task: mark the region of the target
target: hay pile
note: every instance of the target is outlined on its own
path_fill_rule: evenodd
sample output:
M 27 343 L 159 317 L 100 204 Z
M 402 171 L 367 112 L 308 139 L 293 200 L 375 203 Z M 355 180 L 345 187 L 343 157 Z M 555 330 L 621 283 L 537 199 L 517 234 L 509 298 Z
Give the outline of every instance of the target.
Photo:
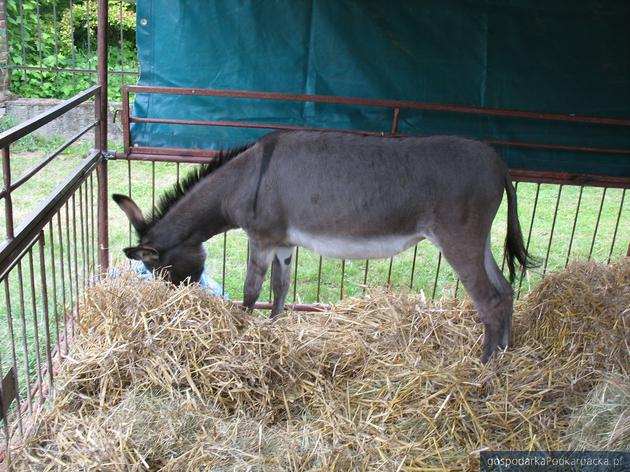
M 374 292 L 362 300 L 346 300 L 327 313 L 305 314 L 293 313 L 274 322 L 250 314 L 195 287 L 172 289 L 159 282 L 141 282 L 126 276 L 106 280 L 91 290 L 81 312 L 81 332 L 58 380 L 56 396 L 39 417 L 26 443 L 12 452 L 12 463 L 17 470 L 198 470 L 202 464 L 210 471 L 245 470 L 475 470 L 480 449 L 556 449 L 593 446 L 582 433 L 601 438 L 601 446 L 628 444 L 628 324 L 630 320 L 630 260 L 613 265 L 575 264 L 563 273 L 549 275 L 535 291 L 517 305 L 514 330 L 516 347 L 483 367 L 479 362 L 482 329 L 470 302 L 449 299 L 429 305 L 416 296 Z M 611 409 L 588 405 L 605 398 L 611 383 L 624 386 L 626 395 L 612 394 L 626 420 L 608 439 Z M 597 427 L 589 420 L 600 415 Z M 599 430 L 586 433 L 585 425 Z

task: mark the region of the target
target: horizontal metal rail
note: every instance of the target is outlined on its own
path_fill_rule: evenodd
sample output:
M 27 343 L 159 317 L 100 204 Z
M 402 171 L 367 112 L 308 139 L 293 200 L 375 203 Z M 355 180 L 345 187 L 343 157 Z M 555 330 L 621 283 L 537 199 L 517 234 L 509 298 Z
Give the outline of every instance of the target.
M 536 171 L 520 169 L 510 169 L 510 174 L 515 181 L 529 182 L 534 183 L 543 183 L 597 187 L 626 189 L 630 188 L 630 177 L 625 177 L 606 176 L 591 174 L 577 174 L 557 172 L 541 171 Z
M 19 139 L 49 123 L 97 94 L 100 90 L 100 85 L 95 85 L 69 99 L 62 102 L 48 110 L 0 134 L 0 148 L 4 148 Z
M 256 123 L 237 121 L 205 120 L 191 120 L 160 118 L 151 118 L 129 117 L 129 123 L 171 124 L 176 125 L 202 126 L 223 127 L 232 127 L 256 129 L 296 130 L 333 131 L 365 135 L 384 136 L 386 132 L 380 132 L 320 127 L 315 128 L 296 125 L 285 125 L 266 123 Z M 482 139 L 483 142 L 499 146 L 531 148 L 540 149 L 570 151 L 593 153 L 596 152 L 610 154 L 617 154 L 630 155 L 630 149 L 620 148 L 596 147 L 551 144 L 487 139 Z M 396 135 L 402 137 L 412 135 L 401 134 L 397 133 Z M 132 151 L 136 153 L 142 152 L 136 148 Z
M 519 181 L 537 183 L 545 183 L 599 187 L 621 188 L 626 189 L 630 188 L 630 178 L 623 177 L 605 176 L 590 174 L 577 174 L 517 169 L 510 169 L 510 174 L 514 181 Z M 113 155 L 113 159 L 120 159 L 132 161 L 155 162 L 167 162 L 197 164 L 212 162 L 213 157 L 220 152 L 216 150 L 182 149 L 176 148 L 162 148 L 134 147 L 132 153 L 117 152 Z
M 97 126 L 101 121 L 96 121 L 84 127 L 67 141 L 56 149 L 43 158 L 40 162 L 27 171 L 19 178 L 12 182 L 10 186 L 10 192 L 15 190 L 25 183 L 55 158 L 89 131 Z M 0 199 L 4 198 L 7 194 L 7 189 L 2 189 L 0 192 Z
M 123 95 L 130 93 L 149 93 L 183 95 L 208 96 L 230 98 L 251 98 L 290 101 L 300 101 L 322 103 L 370 106 L 456 113 L 506 117 L 511 118 L 523 118 L 537 120 L 565 121 L 575 123 L 601 124 L 630 127 L 630 120 L 604 117 L 569 114 L 535 112 L 479 107 L 394 100 L 373 99 L 301 94 L 290 94 L 270 92 L 236 91 L 232 90 L 167 87 L 145 86 L 136 85 L 123 87 Z
M 62 73 L 74 73 L 93 74 L 97 74 L 97 70 L 93 69 L 58 67 L 29 66 L 15 65 L 8 65 L 7 68 L 11 70 L 27 70 L 43 72 Z M 108 69 L 108 74 L 123 75 L 130 75 L 137 76 L 140 72 L 137 70 L 130 70 Z
M 398 123 L 401 109 L 409 109 L 513 118 L 521 118 L 543 121 L 556 121 L 580 124 L 619 126 L 630 127 L 630 120 L 604 117 L 551 113 L 541 113 L 524 111 L 425 103 L 407 101 L 371 99 L 315 95 L 189 88 L 141 86 L 124 86 L 123 91 L 123 107 L 122 114 L 124 153 L 115 153 L 114 158 L 132 160 L 189 163 L 201 163 L 215 155 L 215 151 L 206 149 L 163 148 L 131 145 L 130 124 L 141 123 L 243 128 L 279 130 L 332 130 L 341 132 L 383 136 L 387 135 L 406 136 L 398 132 Z M 293 125 L 220 120 L 193 120 L 169 118 L 148 118 L 130 116 L 129 93 L 147 93 L 246 99 L 253 99 L 310 102 L 391 108 L 393 113 L 391 131 L 372 131 L 329 128 L 316 128 Z M 617 177 L 547 171 L 532 171 L 524 169 L 510 169 L 515 181 L 554 183 L 561 184 L 624 188 L 630 187 L 630 180 L 626 177 Z M 604 147 L 525 142 L 512 140 L 482 139 L 486 143 L 496 146 L 514 147 L 586 153 L 600 153 L 630 156 L 630 148 Z

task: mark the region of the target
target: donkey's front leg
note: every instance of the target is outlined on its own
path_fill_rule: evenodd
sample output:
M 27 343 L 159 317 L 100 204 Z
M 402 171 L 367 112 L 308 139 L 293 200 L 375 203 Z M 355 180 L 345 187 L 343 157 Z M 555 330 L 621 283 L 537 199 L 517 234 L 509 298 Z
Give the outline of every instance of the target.
M 271 316 L 273 318 L 283 312 L 285 299 L 290 285 L 290 276 L 291 260 L 293 252 L 293 247 L 283 247 L 278 249 L 277 249 L 275 257 L 273 261 L 272 270 L 272 286 L 274 298 Z
M 244 291 L 243 306 L 248 309 L 252 309 L 260 294 L 264 278 L 268 268 L 275 254 L 274 248 L 263 248 L 260 243 L 250 239 L 250 245 L 249 258 L 246 278 L 244 286 Z

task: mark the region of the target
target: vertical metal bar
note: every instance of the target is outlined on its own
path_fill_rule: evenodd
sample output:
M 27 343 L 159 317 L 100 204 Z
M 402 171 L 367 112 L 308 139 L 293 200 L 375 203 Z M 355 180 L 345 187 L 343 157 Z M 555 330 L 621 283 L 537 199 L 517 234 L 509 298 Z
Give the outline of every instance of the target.
M 20 20 L 21 47 L 22 59 L 22 65 L 28 65 L 26 57 L 26 52 L 25 45 L 26 47 L 25 30 L 25 23 L 26 23 L 24 15 L 23 2 L 22 0 L 19 0 L 18 5 Z
M 45 346 L 47 361 L 47 366 L 49 386 L 52 391 L 53 385 L 53 371 L 51 351 L 52 351 L 50 336 L 50 325 L 48 299 L 47 274 L 45 260 L 45 252 L 44 247 L 45 243 L 43 230 L 42 232 L 41 230 L 38 242 L 40 263 L 40 272 L 42 296 L 42 301 L 44 321 Z M 40 383 L 40 389 L 43 398 L 43 384 Z
M 78 307 L 80 295 L 79 284 L 78 254 L 77 224 L 76 215 L 76 199 L 74 193 L 71 198 L 72 204 L 72 225 L 74 245 L 73 244 L 74 252 L 74 270 L 75 292 L 75 298 L 74 303 L 77 308 L 76 312 L 77 314 L 77 321 L 79 318 L 79 314 Z
M 94 174 L 90 172 L 90 212 L 91 234 L 91 274 L 93 278 L 97 275 L 96 268 L 96 256 L 97 252 L 96 245 L 96 222 L 94 210 L 95 206 L 94 195 Z
M 438 260 L 435 278 L 432 293 L 431 299 L 434 301 L 437 288 L 438 281 L 440 269 L 441 267 L 442 254 L 440 251 L 438 254 Z
M 37 48 L 38 52 L 39 63 L 39 67 L 43 69 L 43 58 L 42 47 L 43 49 L 42 42 L 43 44 L 42 38 L 41 25 L 40 4 L 40 0 L 35 1 L 36 13 L 36 26 L 38 38 Z M 43 85 L 44 83 L 43 70 L 40 70 L 39 74 L 40 76 L 40 84 Z
M 30 368 L 29 355 L 28 340 L 26 330 L 25 303 L 24 298 L 24 280 L 22 266 L 22 262 L 21 259 L 18 263 L 18 272 L 20 307 L 20 317 L 24 365 L 25 373 L 25 378 L 27 390 L 27 403 L 29 415 L 32 414 L 32 402 L 30 394 L 31 389 L 30 374 Z
M 92 65 L 91 60 L 91 46 L 90 42 L 91 36 L 90 25 L 90 21 L 91 9 L 90 0 L 86 0 L 86 37 L 87 53 L 88 69 L 91 69 Z
M 131 160 L 127 160 L 127 174 L 128 194 L 129 198 L 132 198 L 132 179 Z M 132 226 L 130 220 L 128 222 L 128 243 L 130 247 L 132 244 Z
M 84 196 L 83 198 L 84 202 L 82 220 L 82 225 L 84 226 L 85 242 L 85 258 L 83 266 L 84 268 L 84 288 L 88 286 L 89 282 L 89 275 L 90 265 L 89 261 L 90 251 L 89 211 L 89 197 L 88 192 L 89 182 L 87 177 L 81 186 L 82 190 L 83 188 Z
M 562 193 L 563 185 L 561 184 L 558 189 L 558 192 L 554 211 L 550 233 L 549 241 L 548 242 L 547 249 L 544 262 L 543 272 L 543 276 L 545 275 L 548 264 L 548 260 L 554 232 L 557 216 L 557 214 Z
M 222 296 L 225 296 L 226 270 L 226 263 L 227 241 L 227 232 L 223 232 L 223 256 L 222 277 Z
M 590 261 L 594 247 L 595 242 L 599 226 L 600 220 L 601 215 L 605 199 L 607 189 L 608 188 L 604 187 L 600 204 L 596 221 L 596 223 L 591 244 L 589 252 L 588 259 Z
M 156 190 L 155 185 L 156 181 L 155 176 L 155 161 L 151 161 L 151 202 L 152 214 L 152 218 L 155 218 L 156 194 Z
M 8 274 L 4 280 L 5 301 L 7 313 L 6 312 L 7 324 L 7 334 L 11 341 L 10 347 L 11 349 L 11 358 L 15 376 L 15 386 L 16 396 L 17 412 L 19 432 L 21 437 L 23 436 L 23 431 L 22 418 L 20 414 L 20 406 L 19 381 L 17 371 L 17 358 L 15 344 L 15 337 L 13 327 L 13 316 L 10 293 L 9 287 Z
M 322 263 L 323 257 L 319 255 L 318 273 L 317 288 L 316 299 L 317 303 L 320 303 L 321 281 L 322 269 Z
M 69 0 L 70 27 L 71 49 L 72 66 L 74 70 L 77 68 L 76 59 L 76 53 L 74 23 L 74 18 L 73 1 Z M 76 89 L 76 74 L 73 70 L 72 77 L 73 89 Z
M 35 279 L 33 259 L 32 248 L 28 252 L 28 257 L 30 273 L 31 292 L 31 296 L 33 320 L 34 339 L 36 355 L 36 359 L 37 377 L 40 387 L 39 389 L 40 399 L 43 400 L 43 388 L 42 390 L 43 383 L 41 359 L 41 351 L 39 339 L 39 323 L 37 309 L 37 301 L 35 287 Z
M 52 284 L 53 306 L 53 312 L 55 324 L 56 343 L 59 347 L 60 339 L 59 327 L 58 304 L 57 293 L 56 270 L 55 258 L 54 245 L 55 245 L 53 227 L 52 219 L 48 223 L 49 228 L 50 240 L 50 264 L 52 272 Z
M 0 398 L 4 401 L 0 401 L 0 407 L 2 410 L 3 421 L 4 439 L 5 439 L 4 450 L 8 453 L 10 453 L 9 442 L 11 436 L 10 431 L 8 414 L 10 399 L 4 400 L 5 395 L 3 387 L 3 382 L 0 382 Z M 0 349 L 0 372 L 4 377 L 4 366 L 2 358 L 2 353 Z M 5 407 L 5 400 L 7 404 Z
M 109 248 L 108 225 L 108 205 L 107 172 L 107 164 L 105 159 L 101 159 L 96 169 L 97 175 L 98 194 L 97 199 L 98 209 L 97 213 L 98 219 L 99 262 L 101 273 L 107 273 L 109 266 Z
M 180 180 L 180 164 L 178 161 L 176 164 L 176 181 L 179 186 Z
M 398 127 L 400 110 L 399 108 L 395 108 L 393 114 L 392 126 L 391 133 L 392 135 L 396 135 L 398 132 Z
M 82 285 L 82 289 L 85 289 L 86 283 L 86 257 L 85 234 L 84 214 L 83 193 L 83 188 L 84 184 L 82 184 L 78 187 L 77 192 L 79 195 L 79 216 L 81 252 Z
M 61 285 L 62 302 L 63 324 L 64 335 L 65 351 L 63 352 L 68 352 L 68 342 L 67 319 L 66 289 L 65 283 L 64 265 L 64 254 L 63 235 L 61 221 L 60 210 L 57 214 L 57 223 L 59 238 L 59 261 Z M 61 346 L 59 346 L 60 357 L 61 355 Z
M 570 257 L 573 241 L 577 224 L 582 196 L 584 187 L 580 185 L 580 189 L 574 217 L 574 220 L 572 229 L 568 248 L 567 252 L 567 256 L 565 262 L 565 268 L 567 267 Z
M 410 283 L 410 289 L 413 289 L 413 284 L 415 271 L 417 252 L 418 248 L 418 244 L 416 244 L 414 248 L 414 249 L 411 272 Z
M 342 259 L 341 264 L 341 274 L 340 293 L 340 300 L 343 300 L 344 296 L 344 288 L 345 268 L 345 259 Z
M 124 152 L 126 155 L 130 153 L 131 147 L 130 135 L 129 122 L 130 111 L 129 100 L 129 92 L 126 85 L 123 85 L 122 90 L 122 122 L 123 142 Z
M 107 161 L 104 157 L 107 149 L 108 129 L 108 114 L 107 110 L 108 98 L 108 77 L 107 38 L 108 16 L 108 2 L 104 0 L 98 0 L 97 8 L 98 12 L 97 44 L 98 64 L 98 81 L 101 88 L 96 97 L 96 113 L 99 119 L 99 127 L 96 133 L 96 147 L 101 151 L 102 157 L 97 165 L 98 200 L 98 220 L 99 262 L 102 272 L 106 273 L 109 267 L 108 207 Z
M 613 234 L 611 245 L 607 261 L 607 264 L 610 264 L 611 259 L 615 244 L 616 240 L 617 233 L 622 212 L 625 198 L 626 189 L 624 188 L 622 192 L 619 208 Z M 630 245 L 629 248 L 630 251 Z
M 56 0 L 52 0 L 52 5 L 53 27 L 53 44 L 55 60 L 55 85 L 58 86 L 59 76 L 59 58 L 58 38 L 57 17 Z
M 119 2 L 119 11 L 120 33 L 120 63 L 121 71 L 125 71 L 124 62 L 125 64 L 124 57 L 124 41 L 123 18 L 123 1 L 121 0 Z M 121 85 L 124 86 L 125 84 L 125 73 L 120 74 L 121 78 Z
M 534 202 L 528 235 L 526 246 L 526 252 L 528 253 L 534 223 L 539 195 L 540 189 L 540 183 L 537 183 L 535 197 Z M 519 299 L 520 295 L 522 284 L 523 279 L 527 269 L 522 269 L 521 276 L 519 280 L 519 285 L 516 298 Z
M 388 273 L 387 280 L 387 285 L 390 286 L 391 284 L 391 279 L 393 264 L 393 257 L 391 257 L 389 263 Z
M 69 207 L 68 208 L 69 202 L 66 202 L 65 207 L 66 232 L 67 250 L 67 264 L 69 284 L 69 293 L 70 297 L 68 305 L 68 309 L 71 309 L 74 303 L 73 283 L 72 272 L 72 247 L 70 235 L 70 230 Z M 74 335 L 75 329 L 75 324 L 71 323 L 72 329 L 71 335 Z
M 296 301 L 297 291 L 297 277 L 298 273 L 299 251 L 299 247 L 296 247 L 295 253 L 294 264 L 294 270 L 293 291 L 293 303 L 297 302 Z
M 13 239 L 14 235 L 14 231 L 13 210 L 11 192 L 11 179 L 10 156 L 9 146 L 2 149 L 2 158 L 3 180 L 4 188 L 6 193 L 4 198 L 5 202 L 5 217 L 6 237 L 9 239 Z
M 362 292 L 364 296 L 365 295 L 367 288 L 367 282 L 369 267 L 369 261 L 367 258 L 365 261 L 365 265 L 363 281 L 363 288 Z

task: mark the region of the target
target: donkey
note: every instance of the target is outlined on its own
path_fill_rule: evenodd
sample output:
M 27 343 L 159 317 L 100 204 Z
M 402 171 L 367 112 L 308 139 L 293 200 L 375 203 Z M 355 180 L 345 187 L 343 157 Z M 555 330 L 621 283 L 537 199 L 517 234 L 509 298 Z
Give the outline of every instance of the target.
M 482 362 L 486 363 L 498 347 L 506 348 L 510 345 L 513 304 L 511 284 L 515 275 L 515 258 L 524 269 L 533 266 L 524 246 L 517 211 L 516 195 L 506 165 L 493 149 L 481 142 L 453 136 L 414 137 L 381 137 L 351 133 L 303 130 L 274 132 L 244 147 L 220 153 L 213 161 L 197 169 L 163 196 L 151 217 L 146 219 L 131 198 L 121 195 L 112 195 L 139 234 L 140 245 L 124 249 L 126 256 L 143 262 L 149 270 L 161 270 L 171 282 L 198 281 L 203 271 L 206 254 L 203 243 L 214 235 L 235 228 L 242 228 L 248 235 L 250 248 L 243 302 L 251 310 L 259 296 L 266 271 L 272 263 L 273 317 L 281 313 L 290 282 L 290 266 L 294 247 L 302 246 L 328 257 L 350 259 L 388 258 L 426 238 L 436 245 L 459 276 L 474 304 L 484 325 Z M 490 250 L 490 229 L 505 190 L 507 194 L 508 214 L 505 254 L 511 281 L 505 279 Z

